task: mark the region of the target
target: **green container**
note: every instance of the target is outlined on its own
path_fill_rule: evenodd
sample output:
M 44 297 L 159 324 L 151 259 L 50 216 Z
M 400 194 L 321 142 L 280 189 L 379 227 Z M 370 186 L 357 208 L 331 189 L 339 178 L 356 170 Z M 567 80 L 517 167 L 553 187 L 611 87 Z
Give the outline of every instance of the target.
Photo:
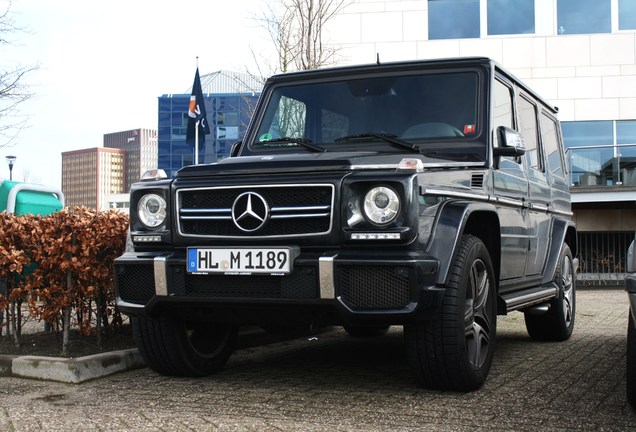
M 4 181 L 0 185 L 0 212 L 11 208 L 11 190 L 17 187 L 20 189 L 15 197 L 13 213 L 17 215 L 25 215 L 29 214 L 46 216 L 62 209 L 63 204 L 58 197 L 62 197 L 61 192 L 56 196 L 56 192 L 52 189 L 51 192 L 45 191 L 46 187 L 38 185 L 31 185 L 20 182 Z

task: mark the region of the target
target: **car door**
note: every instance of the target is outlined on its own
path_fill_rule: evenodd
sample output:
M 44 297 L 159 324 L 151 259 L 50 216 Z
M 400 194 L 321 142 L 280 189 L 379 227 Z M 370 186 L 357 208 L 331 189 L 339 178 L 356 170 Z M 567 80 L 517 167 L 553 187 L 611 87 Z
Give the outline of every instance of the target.
M 538 116 L 537 106 L 532 97 L 520 91 L 516 96 L 517 107 L 518 129 L 523 138 L 526 151 L 525 162 L 528 178 L 528 215 L 527 220 L 528 248 L 525 275 L 529 277 L 540 275 L 545 264 L 548 252 L 551 217 L 548 211 L 551 200 L 551 193 L 545 168 L 544 153 L 539 138 L 539 132 L 537 124 Z
M 500 280 L 505 286 L 505 281 L 523 277 L 525 273 L 528 245 L 527 225 L 528 211 L 527 203 L 528 193 L 528 180 L 522 158 L 501 156 L 496 160 L 493 175 L 494 192 L 499 204 L 498 210 L 501 236 L 501 263 Z M 501 126 L 514 128 L 513 117 L 513 88 L 504 78 L 495 78 L 492 93 L 492 120 L 493 146 L 500 146 L 497 130 Z

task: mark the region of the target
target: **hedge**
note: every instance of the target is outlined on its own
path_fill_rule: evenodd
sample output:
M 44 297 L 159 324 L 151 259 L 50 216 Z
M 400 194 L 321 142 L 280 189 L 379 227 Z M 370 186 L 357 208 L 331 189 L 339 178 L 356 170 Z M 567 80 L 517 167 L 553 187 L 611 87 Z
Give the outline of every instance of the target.
M 0 295 L 0 311 L 5 311 L 5 319 L 0 321 L 7 334 L 12 334 L 16 345 L 20 346 L 20 339 L 24 318 L 21 312 L 27 304 L 30 317 L 63 331 L 62 354 L 67 355 L 70 328 L 79 328 L 82 334 L 96 333 L 100 344 L 102 334 L 108 334 L 122 324 L 122 318 L 115 304 L 113 273 L 113 262 L 125 249 L 128 218 L 126 214 L 114 211 L 97 211 L 81 207 L 59 211 L 48 216 L 18 215 L 0 213 L 0 280 L 5 280 L 5 289 Z

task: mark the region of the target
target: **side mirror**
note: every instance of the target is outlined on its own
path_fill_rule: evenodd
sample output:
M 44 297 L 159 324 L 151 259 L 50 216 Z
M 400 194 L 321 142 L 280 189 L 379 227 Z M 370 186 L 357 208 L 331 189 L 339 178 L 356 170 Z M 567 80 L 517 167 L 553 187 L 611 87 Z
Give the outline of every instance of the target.
M 230 157 L 236 157 L 239 155 L 241 146 L 242 146 L 242 141 L 238 141 L 234 143 L 233 143 L 231 147 L 230 153 Z
M 519 157 L 525 154 L 525 150 L 523 138 L 518 131 L 501 125 L 497 130 L 500 146 L 493 149 L 493 153 L 495 157 L 499 157 L 503 156 L 510 157 Z

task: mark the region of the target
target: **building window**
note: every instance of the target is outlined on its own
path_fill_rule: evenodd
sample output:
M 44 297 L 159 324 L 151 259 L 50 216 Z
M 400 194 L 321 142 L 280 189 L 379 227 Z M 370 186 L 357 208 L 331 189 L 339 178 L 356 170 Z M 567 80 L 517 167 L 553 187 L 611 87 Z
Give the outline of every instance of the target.
M 535 31 L 535 15 L 534 0 L 487 0 L 487 17 L 488 35 L 525 34 L 533 34 Z
M 561 35 L 576 34 L 607 33 L 611 33 L 611 0 L 557 0 L 557 33 Z
M 606 145 L 612 145 L 614 141 L 613 138 L 613 121 L 573 121 L 571 122 L 562 122 L 562 126 L 564 141 L 566 147 L 580 147 L 584 146 L 588 147 Z
M 636 163 L 636 120 L 630 120 L 628 121 L 616 121 L 616 143 L 620 146 L 620 152 L 621 156 L 633 158 Z
M 614 128 L 613 121 L 578 121 L 574 122 L 562 122 L 564 145 L 569 149 L 571 180 L 573 186 L 612 185 L 616 183 L 615 179 L 617 175 L 612 164 L 614 156 Z
M 618 0 L 619 30 L 632 30 L 636 29 L 636 2 L 633 0 Z
M 480 38 L 480 0 L 429 0 L 428 4 L 429 8 L 428 16 L 429 40 L 444 39 L 471 38 Z

